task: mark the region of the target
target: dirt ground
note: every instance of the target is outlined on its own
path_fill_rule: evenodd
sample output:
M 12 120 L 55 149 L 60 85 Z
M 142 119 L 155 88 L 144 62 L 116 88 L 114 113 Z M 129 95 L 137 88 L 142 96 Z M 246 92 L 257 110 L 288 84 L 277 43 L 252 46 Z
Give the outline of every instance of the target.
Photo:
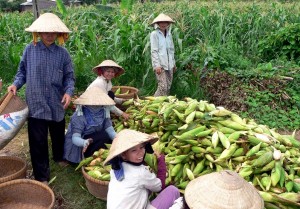
M 27 171 L 27 178 L 33 179 L 32 170 L 30 159 L 29 148 L 28 141 L 27 128 L 25 127 L 23 127 L 20 131 L 15 137 L 15 138 L 8 143 L 1 151 L 0 149 L 0 156 L 17 156 L 23 159 L 26 159 L 28 168 Z
M 28 157 L 29 152 L 28 141 L 27 129 L 24 127 L 23 127 L 13 140 L 6 145 L 1 151 L 0 149 L 0 155 L 4 155 L 11 156 L 11 155 L 18 156 L 24 158 L 28 158 L 29 156 Z

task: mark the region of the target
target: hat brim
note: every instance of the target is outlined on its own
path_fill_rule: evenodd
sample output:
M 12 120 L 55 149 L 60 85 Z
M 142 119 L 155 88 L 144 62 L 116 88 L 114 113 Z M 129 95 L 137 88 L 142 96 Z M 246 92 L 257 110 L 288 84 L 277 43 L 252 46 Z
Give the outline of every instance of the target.
M 115 105 L 115 104 L 114 100 L 109 97 L 101 88 L 97 87 L 91 87 L 89 88 L 73 102 L 75 105 L 79 105 L 98 106 L 108 106 Z
M 222 208 L 239 208 L 256 209 L 260 209 L 264 208 L 264 202 L 255 187 L 253 186 L 236 173 L 228 170 L 224 170 L 224 171 L 207 174 L 199 177 L 189 182 L 185 190 L 185 198 L 187 203 L 189 207 L 194 208 L 205 208 L 209 209 Z
M 175 23 L 175 21 L 154 21 L 156 22 L 152 22 L 151 25 L 153 25 L 157 23 L 157 24 L 161 22 L 168 22 L 170 24 Z
M 98 66 L 93 68 L 93 72 L 99 75 L 102 75 L 103 74 L 103 70 L 100 68 L 110 67 L 118 69 L 118 72 L 115 73 L 115 77 L 117 77 L 124 73 L 125 71 L 123 68 L 114 66 Z
M 40 17 L 35 20 L 29 27 L 24 30 L 28 32 L 39 33 L 43 33 L 41 32 L 50 33 L 71 33 L 71 32 L 58 16 L 52 13 L 45 13 L 41 15 L 40 16 Z
M 126 133 L 124 134 L 123 135 L 122 131 L 126 131 L 128 130 L 123 130 L 120 132 L 118 133 L 111 146 L 110 149 L 108 156 L 104 162 L 104 165 L 106 165 L 114 158 L 118 156 L 124 152 L 128 150 L 137 145 L 149 142 L 151 145 L 158 141 L 158 137 L 151 135 L 150 135 L 136 131 L 134 132 L 136 132 L 134 137 L 138 137 L 137 138 L 131 139 L 132 136 L 128 136 L 128 138 L 126 138 Z M 125 142 L 124 140 L 131 140 Z M 134 131 L 135 130 L 130 130 L 130 131 Z

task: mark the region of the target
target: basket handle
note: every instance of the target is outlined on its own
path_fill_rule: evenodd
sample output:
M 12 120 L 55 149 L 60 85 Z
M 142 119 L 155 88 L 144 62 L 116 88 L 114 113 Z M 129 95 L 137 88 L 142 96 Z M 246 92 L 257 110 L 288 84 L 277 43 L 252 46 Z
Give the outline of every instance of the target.
M 2 113 L 2 112 L 5 108 L 13 96 L 14 96 L 12 91 L 8 92 L 5 96 L 5 99 L 3 101 L 0 105 L 0 113 Z

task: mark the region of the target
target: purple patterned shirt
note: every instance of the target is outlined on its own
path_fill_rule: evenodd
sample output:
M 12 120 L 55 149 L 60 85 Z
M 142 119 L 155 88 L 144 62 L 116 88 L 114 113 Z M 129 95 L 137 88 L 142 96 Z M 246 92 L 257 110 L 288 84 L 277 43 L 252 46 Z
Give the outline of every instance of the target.
M 61 121 L 64 117 L 65 112 L 61 101 L 65 92 L 71 96 L 73 95 L 75 82 L 74 73 L 71 57 L 66 49 L 55 44 L 46 47 L 40 40 L 35 46 L 32 44 L 28 44 L 25 49 L 13 84 L 19 89 L 26 83 L 26 101 L 29 108 L 29 117 L 55 121 Z

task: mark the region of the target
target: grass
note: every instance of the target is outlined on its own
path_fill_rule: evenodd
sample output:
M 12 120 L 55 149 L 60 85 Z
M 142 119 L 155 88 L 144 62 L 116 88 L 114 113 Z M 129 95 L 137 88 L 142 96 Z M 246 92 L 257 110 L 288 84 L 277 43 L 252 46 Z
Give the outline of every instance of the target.
M 105 209 L 106 207 L 106 201 L 101 200 L 97 198 L 90 194 L 85 184 L 85 180 L 81 172 L 82 171 L 75 171 L 76 165 L 68 165 L 65 167 L 61 167 L 53 161 L 51 159 L 51 178 L 54 179 L 50 184 L 50 186 L 54 192 L 56 197 L 55 208 L 58 209 L 88 209 L 92 208 Z

